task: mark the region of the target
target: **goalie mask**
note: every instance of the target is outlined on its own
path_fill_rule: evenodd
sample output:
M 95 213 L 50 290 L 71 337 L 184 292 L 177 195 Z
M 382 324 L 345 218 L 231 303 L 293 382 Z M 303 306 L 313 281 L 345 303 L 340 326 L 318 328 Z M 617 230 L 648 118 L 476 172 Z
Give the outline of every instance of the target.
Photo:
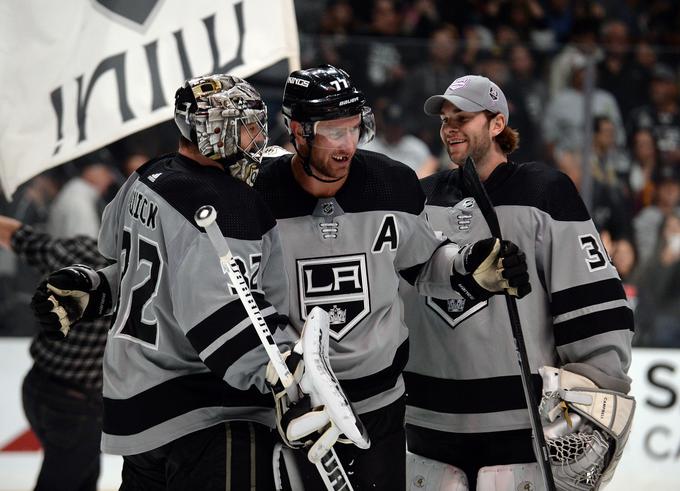
M 549 451 L 552 471 L 557 489 L 563 491 L 588 491 L 601 489 L 612 477 L 628 438 L 635 408 L 635 398 L 616 391 L 601 389 L 592 381 L 584 376 L 566 370 L 542 366 L 539 370 L 543 379 L 543 396 L 540 407 L 546 441 Z
M 243 181 L 252 186 L 257 175 L 259 166 L 267 143 L 267 109 L 260 95 L 252 85 L 240 78 L 223 74 L 215 74 L 188 80 L 175 94 L 175 121 L 182 135 L 196 145 L 203 156 L 220 162 L 228 168 L 232 176 Z
M 282 108 L 285 124 L 291 136 L 291 141 L 295 145 L 291 127 L 291 121 L 299 122 L 302 126 L 302 134 L 310 148 L 314 145 L 322 146 L 321 140 L 335 142 L 348 137 L 357 145 L 370 142 L 375 134 L 375 121 L 371 108 L 367 106 L 365 96 L 353 83 L 346 71 L 329 65 L 323 65 L 318 67 L 295 71 L 290 74 L 285 85 Z M 358 126 L 348 122 L 347 126 L 335 125 L 331 128 L 325 127 L 324 121 L 345 119 L 360 115 Z M 308 159 L 303 165 L 306 173 L 312 175 Z M 321 134 L 324 138 L 314 139 Z

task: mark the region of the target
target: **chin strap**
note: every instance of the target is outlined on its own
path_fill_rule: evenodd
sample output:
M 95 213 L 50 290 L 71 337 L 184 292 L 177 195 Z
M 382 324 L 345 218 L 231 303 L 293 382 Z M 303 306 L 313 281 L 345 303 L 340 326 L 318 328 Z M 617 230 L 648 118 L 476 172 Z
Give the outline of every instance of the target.
M 325 179 L 318 176 L 313 173 L 311 166 L 311 152 L 304 156 L 302 154 L 298 148 L 296 144 L 295 140 L 292 136 L 291 142 L 296 151 L 297 156 L 299 156 L 301 161 L 304 172 L 309 176 L 321 182 L 326 183 L 334 183 L 339 181 L 344 178 L 342 177 L 335 179 Z M 308 145 L 311 149 L 312 143 L 312 138 L 307 138 Z

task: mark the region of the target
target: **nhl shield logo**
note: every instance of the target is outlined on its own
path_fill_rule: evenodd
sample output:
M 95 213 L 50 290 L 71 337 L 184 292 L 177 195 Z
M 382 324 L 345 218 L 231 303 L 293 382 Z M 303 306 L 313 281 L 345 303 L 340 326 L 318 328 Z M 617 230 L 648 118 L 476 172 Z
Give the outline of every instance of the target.
M 300 314 L 301 320 L 306 320 L 308 314 L 316 305 L 329 312 L 330 328 L 330 336 L 334 339 L 339 341 L 363 319 L 370 313 L 370 305 L 369 288 L 365 254 L 297 260 L 297 274 Z
M 332 201 L 327 201 L 322 204 L 322 210 L 325 216 L 326 215 L 332 215 L 334 211 L 334 206 Z

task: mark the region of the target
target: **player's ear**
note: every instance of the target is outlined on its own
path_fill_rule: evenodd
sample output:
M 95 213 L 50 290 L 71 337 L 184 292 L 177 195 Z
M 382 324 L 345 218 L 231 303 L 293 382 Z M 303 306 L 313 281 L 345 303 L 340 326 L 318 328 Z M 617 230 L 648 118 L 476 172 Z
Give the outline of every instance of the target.
M 506 120 L 503 114 L 500 113 L 495 115 L 490 122 L 490 126 L 491 136 L 494 137 L 498 136 L 503 130 L 506 126 Z
M 291 128 L 291 132 L 295 137 L 299 137 L 299 138 L 303 137 L 303 133 L 302 126 L 299 122 L 295 121 L 291 121 L 290 124 Z

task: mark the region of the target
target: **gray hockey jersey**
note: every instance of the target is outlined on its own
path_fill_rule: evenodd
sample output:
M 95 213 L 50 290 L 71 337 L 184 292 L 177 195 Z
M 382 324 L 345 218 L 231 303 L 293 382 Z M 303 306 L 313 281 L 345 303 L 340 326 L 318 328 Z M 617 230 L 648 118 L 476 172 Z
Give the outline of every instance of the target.
M 201 205 L 213 205 L 218 212 L 217 222 L 253 292 L 258 305 L 272 330 L 276 327 L 279 315 L 287 313 L 287 278 L 283 267 L 280 241 L 274 220 L 259 195 L 248 186 L 216 168 L 200 166 L 181 154 L 171 154 L 147 163 L 131 176 L 104 212 L 99 244 L 102 254 L 117 263 L 104 270 L 118 302 L 104 356 L 104 414 L 102 448 L 107 453 L 126 455 L 148 451 L 190 433 L 226 420 L 247 420 L 273 425 L 272 396 L 265 393 L 264 371 L 268 358 L 235 291 L 230 286 L 206 233 L 195 224 L 193 215 Z
M 626 374 L 630 364 L 633 317 L 618 275 L 602 245 L 600 238 L 577 191 L 567 176 L 543 165 L 506 163 L 498 167 L 484 184 L 496 209 L 504 238 L 516 243 L 526 255 L 532 290 L 528 296 L 517 301 L 535 387 L 539 392 L 542 384 L 537 369 L 543 365 L 585 364 L 590 372 L 598 374 L 597 384 L 605 387 L 627 390 L 630 381 Z M 465 449 L 507 445 L 508 458 L 517 459 L 514 437 L 524 442 L 532 461 L 529 422 L 505 298 L 493 295 L 488 301 L 473 303 L 453 298 L 443 300 L 421 296 L 404 281 L 402 287 L 406 321 L 411 333 L 411 352 L 405 375 L 407 390 L 407 420 L 413 430 L 447 432 L 446 438 L 451 444 L 451 462 L 456 462 L 455 452 L 465 453 Z M 427 197 L 427 216 L 434 229 L 461 245 L 490 236 L 490 231 L 474 199 L 468 198 L 457 169 L 438 173 L 421 181 Z M 507 462 L 527 462 L 521 458 Z
M 266 160 L 255 184 L 275 216 L 281 235 L 287 272 L 290 279 L 290 322 L 299 331 L 312 307 L 320 306 L 329 312 L 331 326 L 330 355 L 332 368 L 358 413 L 373 411 L 397 400 L 404 392 L 402 372 L 408 356 L 408 332 L 403 321 L 402 304 L 398 295 L 399 273 L 416 285 L 419 290 L 437 296 L 451 296 L 451 256 L 459 249 L 451 244 L 441 247 L 444 241 L 436 236 L 424 216 L 424 196 L 414 171 L 377 153 L 359 150 L 355 154 L 347 181 L 333 198 L 316 198 L 306 192 L 293 178 L 290 154 Z

